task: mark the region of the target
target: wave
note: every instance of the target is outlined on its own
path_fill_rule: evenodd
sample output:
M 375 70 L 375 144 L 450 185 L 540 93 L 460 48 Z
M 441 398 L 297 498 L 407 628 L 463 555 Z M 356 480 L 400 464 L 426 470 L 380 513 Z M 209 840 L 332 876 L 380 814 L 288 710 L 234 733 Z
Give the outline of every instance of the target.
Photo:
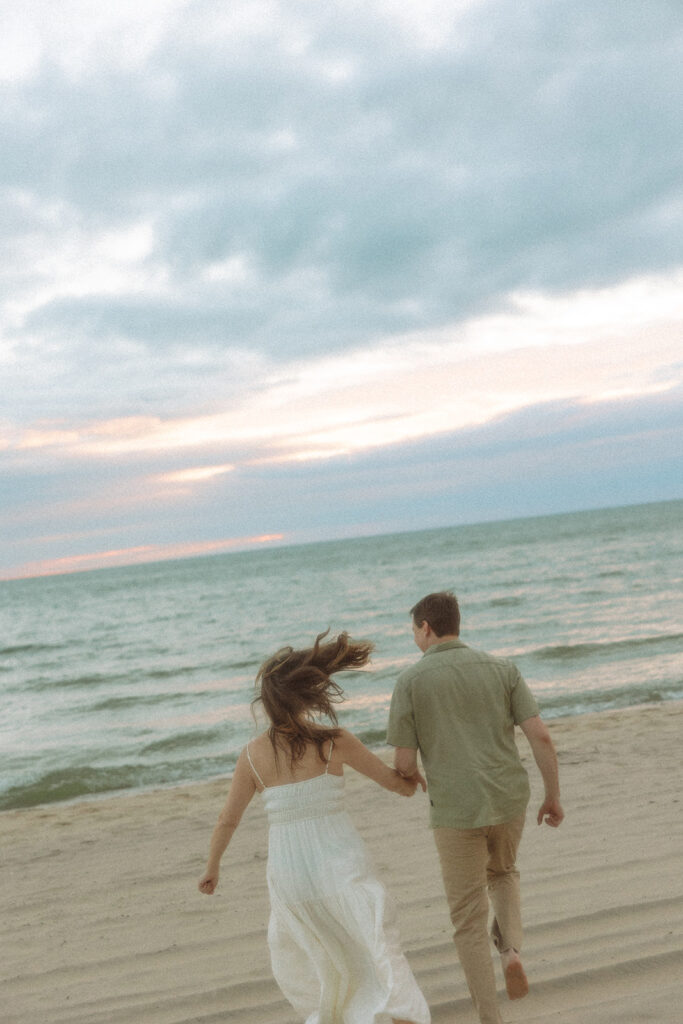
M 368 747 L 386 746 L 386 728 L 381 729 L 375 729 L 359 730 L 355 733 L 360 740 Z
M 676 633 L 636 638 L 600 643 L 585 643 L 550 646 L 543 647 L 530 652 L 526 656 L 539 660 L 568 661 L 618 653 L 638 652 L 645 648 L 658 647 L 673 647 L 675 652 L 683 639 L 683 633 Z
M 140 790 L 147 788 L 177 785 L 229 774 L 234 768 L 236 758 L 227 755 L 216 757 L 205 757 L 186 760 L 171 764 L 166 763 L 153 765 L 131 764 L 98 767 L 86 766 L 72 766 L 46 772 L 34 780 L 14 785 L 0 793 L 0 811 L 14 809 L 35 807 L 41 805 Z
M 88 706 L 85 710 L 95 712 L 123 710 L 127 708 L 136 708 L 144 706 L 167 705 L 172 701 L 187 696 L 183 693 L 177 694 L 164 692 L 157 694 L 133 694 L 125 696 L 111 697 Z
M 88 689 L 105 685 L 126 683 L 136 681 L 140 677 L 134 672 L 114 674 L 96 672 L 72 677 L 67 676 L 62 678 L 41 676 L 35 679 L 28 679 L 25 684 L 26 689 L 39 692 L 45 690 L 57 691 L 62 688 L 81 688 Z
M 162 679 L 195 675 L 198 672 L 207 672 L 213 675 L 227 675 L 233 672 L 248 669 L 255 670 L 261 662 L 252 659 L 247 661 L 229 661 L 199 662 L 168 668 L 157 668 L 144 670 L 144 674 L 147 678 L 156 679 Z
M 0 794 L 0 810 L 37 806 L 41 804 L 66 801 L 82 797 L 135 788 L 141 784 L 141 772 L 138 766 L 123 766 L 116 768 L 95 768 L 89 767 L 67 768 L 48 772 L 31 782 L 12 786 Z
M 162 669 L 148 669 L 144 671 L 144 676 L 151 679 L 164 679 L 191 675 L 198 671 L 202 670 L 204 666 L 197 664 L 179 666 L 174 668 Z
M 225 739 L 226 733 L 225 727 L 215 729 L 183 732 L 174 734 L 152 742 L 141 748 L 140 753 L 146 755 L 151 753 L 170 752 L 179 750 L 196 748 L 203 744 L 207 745 Z
M 54 643 L 31 643 L 10 645 L 0 648 L 0 656 L 11 656 L 19 654 L 38 653 L 46 651 L 51 651 L 63 649 L 69 645 L 59 642 Z
M 549 697 L 538 696 L 538 703 L 543 718 L 565 717 L 606 710 L 614 710 L 683 699 L 683 679 L 675 683 L 653 684 L 648 686 L 638 685 L 620 687 L 608 690 L 583 691 L 579 694 L 568 694 Z

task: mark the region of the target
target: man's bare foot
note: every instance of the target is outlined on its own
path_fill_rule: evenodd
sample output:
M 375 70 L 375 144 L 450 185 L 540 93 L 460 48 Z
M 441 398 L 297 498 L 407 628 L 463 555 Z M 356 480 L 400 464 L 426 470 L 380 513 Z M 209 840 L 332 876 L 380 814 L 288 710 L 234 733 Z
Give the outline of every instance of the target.
M 513 1000 L 522 998 L 527 995 L 529 988 L 527 980 L 520 957 L 516 950 L 512 948 L 501 953 L 501 959 L 507 992 L 509 999 Z

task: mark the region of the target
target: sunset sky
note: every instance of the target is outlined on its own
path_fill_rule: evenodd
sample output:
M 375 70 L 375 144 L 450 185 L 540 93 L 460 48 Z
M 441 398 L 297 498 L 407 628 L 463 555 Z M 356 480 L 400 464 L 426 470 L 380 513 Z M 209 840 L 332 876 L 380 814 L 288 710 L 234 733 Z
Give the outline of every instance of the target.
M 303 542 L 683 497 L 683 87 L 683 8 L 665 0 L 363 0 L 116 0 L 4 0 L 0 17 L 0 247 L 0 579 L 264 545 Z

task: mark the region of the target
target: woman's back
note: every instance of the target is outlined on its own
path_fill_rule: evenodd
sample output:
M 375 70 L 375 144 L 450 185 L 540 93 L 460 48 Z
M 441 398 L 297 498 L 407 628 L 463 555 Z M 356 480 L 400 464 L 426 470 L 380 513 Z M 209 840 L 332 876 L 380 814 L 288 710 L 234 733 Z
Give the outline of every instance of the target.
M 274 748 L 268 733 L 263 733 L 247 745 L 247 753 L 259 788 L 270 788 L 309 780 L 326 773 L 339 776 L 343 775 L 343 763 L 340 758 L 335 757 L 335 739 L 331 737 L 323 746 L 324 757 L 322 760 L 317 745 L 312 742 L 307 743 L 303 756 L 292 765 L 291 749 L 281 740 L 277 739 L 277 748 Z
M 306 750 L 304 758 L 292 766 L 290 757 L 285 757 L 282 751 L 276 756 L 268 736 L 267 748 L 260 737 L 246 746 L 247 756 L 256 782 L 261 792 L 270 825 L 280 825 L 338 814 L 343 811 L 344 780 L 338 766 L 331 772 L 331 759 L 334 746 L 333 739 L 329 743 L 325 761 L 321 761 L 317 749 Z

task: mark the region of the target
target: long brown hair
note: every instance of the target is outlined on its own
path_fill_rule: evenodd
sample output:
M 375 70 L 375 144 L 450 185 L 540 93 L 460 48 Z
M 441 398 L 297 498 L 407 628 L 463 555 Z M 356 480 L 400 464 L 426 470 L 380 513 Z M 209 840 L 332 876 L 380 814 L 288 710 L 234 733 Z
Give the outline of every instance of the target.
M 279 740 L 290 752 L 290 762 L 292 767 L 302 758 L 309 742 L 315 743 L 321 760 L 325 760 L 323 746 L 326 741 L 340 735 L 334 705 L 343 701 L 343 690 L 332 678 L 333 674 L 343 670 L 362 667 L 368 661 L 374 646 L 370 641 L 353 641 L 345 631 L 327 642 L 322 642 L 329 633 L 329 629 L 316 637 L 313 647 L 299 650 L 288 646 L 281 649 L 261 665 L 255 680 L 259 690 L 251 705 L 261 702 L 271 723 L 268 733 L 277 758 Z M 332 727 L 320 726 L 310 718 L 310 714 L 327 716 L 333 723 Z

